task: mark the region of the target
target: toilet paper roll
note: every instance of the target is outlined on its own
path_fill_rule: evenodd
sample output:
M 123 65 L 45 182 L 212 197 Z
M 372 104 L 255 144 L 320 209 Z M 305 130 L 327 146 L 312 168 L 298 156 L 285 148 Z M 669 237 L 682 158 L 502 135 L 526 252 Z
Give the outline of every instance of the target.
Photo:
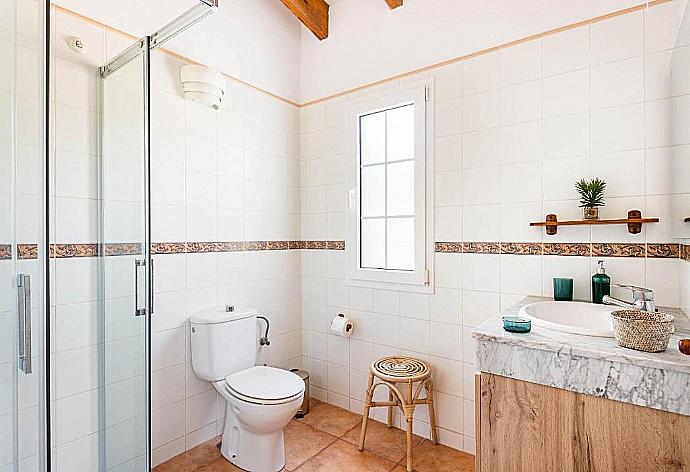
M 332 320 L 330 328 L 335 335 L 344 337 L 348 337 L 352 334 L 353 330 L 353 323 L 350 319 L 345 317 L 341 313 Z

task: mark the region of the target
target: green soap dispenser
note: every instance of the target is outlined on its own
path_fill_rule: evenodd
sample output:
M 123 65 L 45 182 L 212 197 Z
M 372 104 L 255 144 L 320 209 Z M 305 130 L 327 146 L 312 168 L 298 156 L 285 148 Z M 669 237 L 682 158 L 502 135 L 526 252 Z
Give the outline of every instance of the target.
M 610 289 L 611 279 L 606 273 L 603 260 L 599 260 L 597 263 L 598 266 L 597 271 L 592 277 L 592 301 L 596 304 L 603 304 L 603 297 L 606 295 L 610 295 Z

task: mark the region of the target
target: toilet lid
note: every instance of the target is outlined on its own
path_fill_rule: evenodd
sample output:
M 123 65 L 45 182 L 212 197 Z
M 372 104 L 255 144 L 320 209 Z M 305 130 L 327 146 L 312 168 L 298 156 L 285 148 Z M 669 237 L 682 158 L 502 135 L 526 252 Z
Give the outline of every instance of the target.
M 304 390 L 305 386 L 303 380 L 297 375 L 287 370 L 263 366 L 255 366 L 230 375 L 226 377 L 226 383 L 229 388 L 240 395 L 249 399 L 266 400 L 278 400 L 289 399 L 301 394 Z

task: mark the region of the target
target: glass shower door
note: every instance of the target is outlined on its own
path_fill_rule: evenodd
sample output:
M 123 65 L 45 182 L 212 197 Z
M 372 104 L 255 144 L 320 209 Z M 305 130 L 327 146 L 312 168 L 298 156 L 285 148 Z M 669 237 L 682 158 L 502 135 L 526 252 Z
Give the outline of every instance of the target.
M 150 413 L 150 335 L 149 316 L 152 310 L 152 272 L 150 252 L 149 141 L 149 38 L 143 38 L 101 69 L 101 109 L 100 204 L 100 300 L 102 348 L 100 356 L 103 391 L 101 398 L 101 427 L 100 456 L 101 470 L 149 471 L 150 467 Z
M 44 236 L 46 211 L 45 156 L 44 62 L 45 1 L 0 0 L 0 472 L 38 472 L 46 469 L 46 393 L 44 348 L 45 328 L 43 281 L 45 277 L 45 255 Z

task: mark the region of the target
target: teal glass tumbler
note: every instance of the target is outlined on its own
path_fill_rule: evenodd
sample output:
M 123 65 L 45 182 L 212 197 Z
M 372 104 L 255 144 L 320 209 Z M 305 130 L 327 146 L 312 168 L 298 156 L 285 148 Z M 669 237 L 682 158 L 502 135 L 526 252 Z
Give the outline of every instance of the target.
M 573 278 L 553 278 L 553 285 L 554 301 L 573 301 Z

